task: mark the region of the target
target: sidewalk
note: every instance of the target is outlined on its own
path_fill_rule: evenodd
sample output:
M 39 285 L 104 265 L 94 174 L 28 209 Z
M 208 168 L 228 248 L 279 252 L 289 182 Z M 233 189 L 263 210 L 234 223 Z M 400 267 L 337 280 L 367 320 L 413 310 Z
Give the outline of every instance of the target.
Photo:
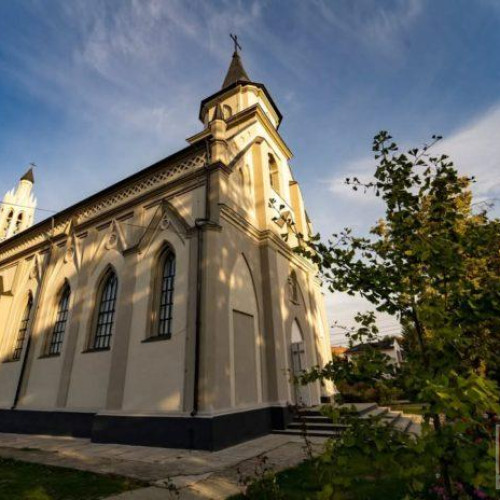
M 109 444 L 95 444 L 86 439 L 68 437 L 13 434 L 0 433 L 0 456 L 49 465 L 60 466 L 100 473 L 110 473 L 147 481 L 152 486 L 111 497 L 117 500 L 196 499 L 206 498 L 221 499 L 241 492 L 242 488 L 239 482 L 242 477 L 254 476 L 263 456 L 267 457 L 266 466 L 277 471 L 296 465 L 308 457 L 303 440 L 300 436 L 269 435 L 215 452 Z M 320 451 L 325 438 L 310 438 L 314 452 Z

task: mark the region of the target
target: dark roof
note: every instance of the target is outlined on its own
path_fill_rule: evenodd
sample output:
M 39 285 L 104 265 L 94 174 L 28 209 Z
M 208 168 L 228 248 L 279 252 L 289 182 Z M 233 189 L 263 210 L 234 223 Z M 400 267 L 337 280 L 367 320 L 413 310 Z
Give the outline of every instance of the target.
M 347 350 L 347 354 L 360 352 L 366 350 L 370 347 L 381 350 L 387 350 L 393 348 L 395 337 L 386 337 L 378 341 L 371 342 L 358 344 Z
M 251 81 L 243 66 L 241 59 L 238 52 L 234 51 L 231 62 L 222 86 L 221 90 L 202 100 L 200 106 L 199 119 L 203 122 L 202 113 L 206 104 L 238 86 L 252 85 L 261 89 L 264 93 L 278 116 L 278 127 L 282 120 L 282 115 L 267 89 L 263 84 Z
M 224 89 L 229 86 L 236 82 L 240 82 L 245 81 L 249 83 L 250 79 L 244 68 L 240 56 L 236 50 L 233 54 L 232 59 L 225 78 L 222 87 Z
M 22 176 L 20 180 L 26 180 L 32 183 L 34 183 L 34 177 L 33 170 L 32 168 L 28 168 L 30 169 Z

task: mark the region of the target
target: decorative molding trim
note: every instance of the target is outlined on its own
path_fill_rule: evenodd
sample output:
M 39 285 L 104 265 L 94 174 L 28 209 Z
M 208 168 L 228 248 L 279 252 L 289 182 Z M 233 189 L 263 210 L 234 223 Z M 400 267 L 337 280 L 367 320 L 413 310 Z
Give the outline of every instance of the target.
M 207 151 L 199 151 L 193 155 L 173 163 L 167 163 L 164 167 L 138 179 L 108 195 L 103 193 L 101 198 L 82 207 L 77 207 L 60 220 L 55 223 L 48 234 L 45 224 L 33 230 L 27 230 L 26 237 L 21 239 L 12 246 L 8 246 L 8 239 L 5 243 L 6 249 L 0 248 L 0 263 L 10 257 L 31 247 L 45 244 L 49 239 L 53 239 L 69 233 L 76 226 L 89 221 L 94 217 L 116 208 L 132 199 L 143 195 L 163 184 L 169 183 L 187 174 L 204 167 L 207 161 Z M 45 221 L 50 225 L 50 218 Z M 53 218 L 57 217 L 57 213 Z

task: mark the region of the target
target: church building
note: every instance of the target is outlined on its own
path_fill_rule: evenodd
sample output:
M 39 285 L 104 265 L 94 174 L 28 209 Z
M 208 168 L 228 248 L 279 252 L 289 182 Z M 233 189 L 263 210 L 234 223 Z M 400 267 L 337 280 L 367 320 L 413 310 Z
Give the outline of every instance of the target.
M 316 405 L 332 396 L 333 387 L 317 383 L 296 387 L 292 376 L 307 368 L 326 364 L 331 358 L 329 333 L 317 267 L 294 251 L 298 232 L 307 237 L 313 233 L 298 183 L 294 178 L 289 164 L 292 154 L 278 130 L 283 117 L 266 87 L 248 77 L 236 48 L 221 89 L 201 101 L 199 116 L 203 130 L 187 139 L 187 147 L 33 226 L 36 201 L 32 194 L 35 181 L 31 168 L 20 180 L 17 188 L 6 194 L 0 209 L 0 432 L 72 435 L 107 442 L 214 450 L 286 427 L 291 405 Z

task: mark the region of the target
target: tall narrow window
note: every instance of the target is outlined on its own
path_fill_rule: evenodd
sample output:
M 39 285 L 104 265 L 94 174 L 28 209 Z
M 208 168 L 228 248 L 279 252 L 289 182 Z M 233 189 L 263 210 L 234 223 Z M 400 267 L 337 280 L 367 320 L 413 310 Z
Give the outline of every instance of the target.
M 167 248 L 163 254 L 160 262 L 161 264 L 161 276 L 160 283 L 161 287 L 159 291 L 158 316 L 156 327 L 155 336 L 170 337 L 172 333 L 173 305 L 174 291 L 174 283 L 176 267 L 175 255 L 170 248 Z
M 117 291 L 118 281 L 116 275 L 113 271 L 109 271 L 102 284 L 100 293 L 97 317 L 96 318 L 96 328 L 92 349 L 106 349 L 110 347 L 114 319 Z
M 224 105 L 223 108 L 223 115 L 225 120 L 228 120 L 232 115 L 232 108 L 228 105 Z
M 48 350 L 48 355 L 55 355 L 60 354 L 67 322 L 69 311 L 69 306 L 71 290 L 67 283 L 64 287 L 60 296 L 56 318 Z
M 13 218 L 14 213 L 12 209 L 11 209 L 7 216 L 5 223 L 4 230 L 6 234 L 10 226 L 11 222 Z
M 243 191 L 245 186 L 245 178 L 244 173 L 242 168 L 239 168 L 238 171 L 238 181 L 241 191 Z
M 15 344 L 13 349 L 12 356 L 12 360 L 16 361 L 20 359 L 21 357 L 25 339 L 27 335 L 30 319 L 33 301 L 32 295 L 30 294 L 22 317 Z
M 20 231 L 23 220 L 23 212 L 20 212 L 18 215 L 15 226 L 14 234 L 16 234 Z
M 299 302 L 299 296 L 297 278 L 296 274 L 294 270 L 292 270 L 289 279 L 290 295 L 290 299 L 293 303 L 298 304 Z
M 268 157 L 269 170 L 270 182 L 271 186 L 274 190 L 276 192 L 279 194 L 280 190 L 279 181 L 279 173 L 278 166 L 275 159 L 273 155 L 269 154 Z

